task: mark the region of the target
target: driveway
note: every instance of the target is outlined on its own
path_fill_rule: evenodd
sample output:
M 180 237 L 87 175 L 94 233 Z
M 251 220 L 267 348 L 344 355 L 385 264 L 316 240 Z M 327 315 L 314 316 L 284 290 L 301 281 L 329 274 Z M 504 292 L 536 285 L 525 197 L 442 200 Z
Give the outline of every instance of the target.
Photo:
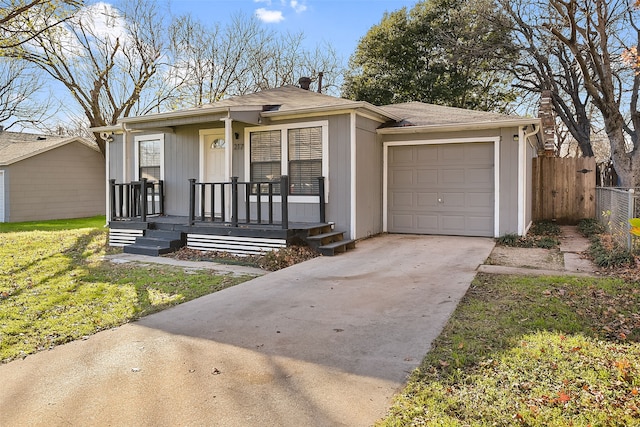
M 0 426 L 42 425 L 189 426 L 369 426 L 384 415 L 394 394 L 402 388 L 409 373 L 416 368 L 469 286 L 478 266 L 488 257 L 495 243 L 487 238 L 399 235 L 384 235 L 359 242 L 356 250 L 334 257 L 320 257 L 187 303 L 118 328 L 98 333 L 87 340 L 74 342 L 0 366 Z

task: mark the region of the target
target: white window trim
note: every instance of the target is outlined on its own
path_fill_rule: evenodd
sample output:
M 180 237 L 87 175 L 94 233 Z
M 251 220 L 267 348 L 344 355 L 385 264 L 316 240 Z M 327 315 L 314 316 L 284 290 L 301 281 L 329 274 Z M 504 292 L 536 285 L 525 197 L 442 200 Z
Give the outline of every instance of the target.
M 398 146 L 426 145 L 450 144 L 461 143 L 473 143 L 492 142 L 494 145 L 494 237 L 499 238 L 500 216 L 500 147 L 501 137 L 496 137 L 463 138 L 430 140 L 400 141 L 384 142 L 383 147 L 383 232 L 388 232 L 388 151 L 389 147 Z
M 143 135 L 134 137 L 134 181 L 138 181 L 140 179 L 139 174 L 139 148 L 140 142 L 145 141 L 160 140 L 160 179 L 163 180 L 165 179 L 164 169 L 165 170 L 164 160 L 165 142 L 164 134 L 152 134 L 150 135 Z
M 250 153 L 250 132 L 281 130 L 281 175 L 288 175 L 288 130 L 315 127 L 322 127 L 322 174 L 325 179 L 325 200 L 328 201 L 329 191 L 329 138 L 328 134 L 329 130 L 329 124 L 327 119 L 323 121 L 318 121 L 286 124 L 245 128 L 245 149 L 244 153 L 245 161 L 245 181 L 249 183 L 251 174 Z M 292 203 L 313 203 L 317 202 L 318 195 L 288 195 L 288 201 Z M 281 202 L 281 196 L 273 196 L 273 202 Z M 268 202 L 268 196 L 261 196 L 261 201 Z M 255 201 L 257 196 L 251 196 L 251 201 Z

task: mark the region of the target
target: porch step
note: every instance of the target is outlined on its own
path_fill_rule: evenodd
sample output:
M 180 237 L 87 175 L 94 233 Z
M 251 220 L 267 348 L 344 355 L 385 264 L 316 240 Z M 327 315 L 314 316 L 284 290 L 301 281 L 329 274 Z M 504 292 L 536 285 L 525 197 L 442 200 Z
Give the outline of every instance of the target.
M 122 252 L 133 254 L 146 255 L 153 256 L 157 256 L 176 251 L 172 248 L 166 248 L 157 246 L 153 246 L 133 244 L 124 247 Z
M 176 251 L 185 245 L 186 241 L 184 233 L 177 231 L 152 229 L 148 229 L 143 236 L 137 237 L 134 243 L 123 248 L 124 253 L 140 254 L 153 256 L 157 256 Z
M 332 256 L 338 253 L 346 252 L 349 249 L 355 249 L 355 240 L 344 240 L 344 231 L 333 231 L 330 225 L 324 225 L 310 230 L 304 240 L 313 248 L 325 256 Z
M 321 245 L 318 249 L 321 254 L 325 256 L 333 256 L 339 253 L 345 252 L 349 249 L 355 249 L 356 245 L 355 240 L 348 239 L 350 240 L 342 240 L 333 242 L 326 245 Z

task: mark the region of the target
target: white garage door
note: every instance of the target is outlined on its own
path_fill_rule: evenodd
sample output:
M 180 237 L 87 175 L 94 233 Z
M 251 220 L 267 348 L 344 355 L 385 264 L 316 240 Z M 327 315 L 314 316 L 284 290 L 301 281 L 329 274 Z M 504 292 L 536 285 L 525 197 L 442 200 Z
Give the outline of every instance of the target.
M 5 197 L 4 178 L 4 171 L 0 171 L 0 222 L 5 222 Z
M 389 232 L 398 233 L 481 236 L 493 237 L 494 233 L 494 143 L 468 143 L 398 146 L 389 147 L 388 156 L 388 167 L 387 228 Z

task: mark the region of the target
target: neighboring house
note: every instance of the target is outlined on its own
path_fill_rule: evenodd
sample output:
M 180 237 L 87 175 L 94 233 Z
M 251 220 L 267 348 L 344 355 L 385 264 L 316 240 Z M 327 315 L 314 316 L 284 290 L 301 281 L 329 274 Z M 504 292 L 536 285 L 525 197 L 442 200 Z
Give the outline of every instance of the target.
M 150 228 L 163 228 L 181 232 L 190 248 L 228 250 L 222 239 L 241 240 L 232 243 L 249 247 L 260 234 L 251 230 L 263 229 L 263 237 L 285 245 L 294 238 L 318 233 L 316 245 L 339 248 L 341 236 L 347 243 L 383 232 L 497 237 L 508 233 L 525 234 L 531 223 L 531 161 L 540 147 L 538 119 L 444 107 L 414 102 L 381 107 L 311 92 L 292 85 L 228 99 L 197 108 L 122 119 L 114 126 L 92 129 L 103 133 L 107 142 L 108 179 L 113 180 L 110 194 L 111 244 L 129 245 L 136 241 L 141 253 L 159 243 Z M 307 224 L 328 224 L 343 235 L 331 238 L 327 228 L 308 231 Z M 141 178 L 158 183 L 141 190 Z M 148 212 L 161 213 L 162 217 L 147 217 Z M 290 190 L 280 194 L 283 184 Z M 273 229 L 291 230 L 288 234 Z M 133 246 L 124 250 L 136 251 Z
M 79 137 L 67 137 L 22 133 L 3 131 L 0 127 L 0 222 L 16 222 L 87 217 L 104 214 L 106 201 L 105 194 L 105 160 L 95 143 Z

